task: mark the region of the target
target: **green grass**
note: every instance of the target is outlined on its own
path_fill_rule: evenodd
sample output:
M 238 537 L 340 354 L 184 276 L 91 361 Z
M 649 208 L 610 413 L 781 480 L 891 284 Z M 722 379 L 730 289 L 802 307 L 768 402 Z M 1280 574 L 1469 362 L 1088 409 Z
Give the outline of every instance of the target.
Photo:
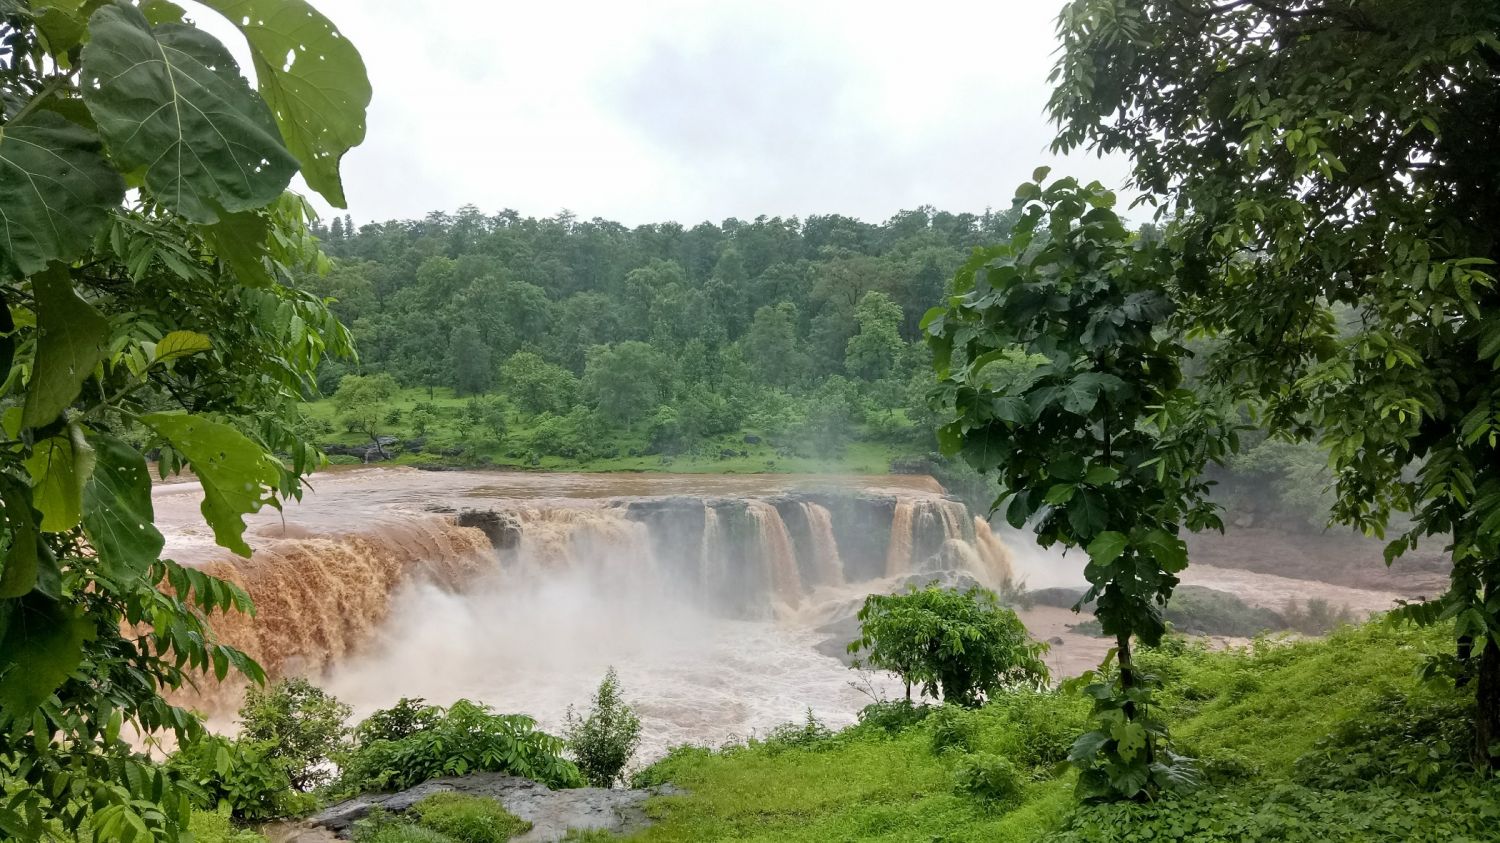
M 236 827 L 232 824 L 226 807 L 218 811 L 193 810 L 189 827 L 195 843 L 265 843 L 266 837 L 256 832 Z
M 1208 785 L 1193 795 L 1148 804 L 1080 806 L 1072 796 L 1073 774 L 1054 765 L 1087 719 L 1087 703 L 1060 692 L 1002 699 L 975 713 L 946 709 L 891 733 L 867 723 L 819 740 L 795 742 L 773 738 L 719 750 L 681 748 L 640 774 L 640 784 L 670 781 L 687 793 L 655 798 L 646 805 L 657 824 L 631 839 L 646 841 L 1034 841 L 1327 841 L 1500 840 L 1500 781 L 1482 778 L 1466 767 L 1466 698 L 1450 686 L 1420 685 L 1415 673 L 1425 654 L 1451 648 L 1451 630 L 1397 630 L 1374 624 L 1340 631 L 1321 641 L 1260 641 L 1246 651 L 1213 652 L 1179 642 L 1140 655 L 1140 664 L 1166 682 L 1160 700 L 1177 749 L 1199 757 Z M 1022 773 L 1022 791 L 1007 802 L 989 804 L 962 790 L 961 769 L 999 755 Z
M 412 388 L 399 391 L 387 404 L 387 410 L 400 412 L 400 421 L 383 425 L 380 434 L 394 436 L 404 441 L 419 437 L 408 421 L 412 409 L 423 402 L 432 404 L 437 419 L 425 434 L 429 446 L 421 453 L 400 453 L 391 462 L 398 465 L 467 464 L 554 471 L 654 471 L 684 473 L 830 473 L 879 474 L 889 472 L 892 459 L 908 453 L 911 449 L 860 437 L 861 430 L 838 456 L 827 458 L 781 454 L 763 441 L 753 444 L 745 441 L 746 436 L 761 433 L 749 428 L 702 442 L 688 452 L 670 455 L 645 453 L 649 443 L 644 431 L 612 430 L 600 439 L 596 450 L 617 455 L 586 458 L 543 456 L 534 462 L 515 445 L 535 430 L 533 423 L 516 412 L 509 413 L 506 438 L 496 447 L 487 448 L 460 458 L 443 456 L 439 450 L 466 444 L 455 423 L 470 399 L 456 396 L 451 389 Z M 349 433 L 337 422 L 337 413 L 330 398 L 304 404 L 308 416 L 329 431 L 315 436 L 320 444 L 367 445 L 370 439 L 362 433 Z M 350 463 L 357 458 L 335 458 L 335 462 Z

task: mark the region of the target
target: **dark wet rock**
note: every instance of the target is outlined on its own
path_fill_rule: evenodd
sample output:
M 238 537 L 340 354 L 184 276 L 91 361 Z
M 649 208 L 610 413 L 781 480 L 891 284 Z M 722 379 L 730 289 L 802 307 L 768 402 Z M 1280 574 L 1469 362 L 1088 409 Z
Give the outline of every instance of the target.
M 1054 587 L 1031 590 L 1026 593 L 1025 599 L 1034 604 L 1058 608 L 1072 609 L 1087 590 L 1082 587 Z M 1092 602 L 1084 607 L 1084 611 L 1092 611 Z
M 455 520 L 459 526 L 479 528 L 484 533 L 496 550 L 506 550 L 516 547 L 521 540 L 522 528 L 518 518 L 512 513 L 493 510 L 465 509 L 459 512 Z
M 305 825 L 328 830 L 347 840 L 355 823 L 377 807 L 389 813 L 402 813 L 433 793 L 456 792 L 495 799 L 509 812 L 532 823 L 532 830 L 512 840 L 533 843 L 561 840 L 570 830 L 602 830 L 617 834 L 630 834 L 650 824 L 641 806 L 651 796 L 678 792 L 669 787 L 635 790 L 592 788 L 554 790 L 528 779 L 497 773 L 481 773 L 468 776 L 434 779 L 407 790 L 391 794 L 368 794 L 336 804 L 309 818 Z
M 1065 645 L 1065 640 L 1059 636 L 1053 636 L 1046 641 L 1050 646 L 1057 647 Z
M 747 434 L 743 437 L 743 441 L 747 444 L 754 445 L 758 445 L 762 443 L 762 439 L 760 436 L 753 434 Z

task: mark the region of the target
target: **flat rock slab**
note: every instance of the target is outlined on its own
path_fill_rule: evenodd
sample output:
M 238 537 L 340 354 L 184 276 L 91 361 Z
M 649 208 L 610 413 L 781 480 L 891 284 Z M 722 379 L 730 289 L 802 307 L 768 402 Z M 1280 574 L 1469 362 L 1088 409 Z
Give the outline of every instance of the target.
M 334 805 L 307 819 L 306 824 L 333 832 L 343 839 L 351 836 L 353 824 L 378 807 L 393 814 L 403 812 L 430 795 L 442 792 L 456 792 L 495 799 L 509 812 L 532 823 L 532 830 L 512 840 L 528 843 L 546 843 L 562 839 L 569 830 L 602 830 L 617 834 L 629 834 L 650 824 L 641 805 L 651 796 L 670 792 L 666 789 L 624 790 L 593 788 L 554 790 L 528 779 L 497 773 L 480 773 L 468 776 L 433 779 L 409 789 L 391 794 L 367 794 Z

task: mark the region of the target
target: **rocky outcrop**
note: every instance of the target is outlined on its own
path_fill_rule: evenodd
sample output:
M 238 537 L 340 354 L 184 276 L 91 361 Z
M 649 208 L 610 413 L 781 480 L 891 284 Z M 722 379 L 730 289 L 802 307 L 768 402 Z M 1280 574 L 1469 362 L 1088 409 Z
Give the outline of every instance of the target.
M 460 527 L 475 527 L 483 532 L 496 550 L 507 550 L 516 547 L 521 541 L 522 529 L 519 519 L 512 513 L 493 510 L 464 509 L 458 513 L 455 520 Z
M 377 807 L 389 813 L 402 813 L 433 793 L 456 792 L 495 799 L 509 812 L 532 823 L 532 830 L 512 840 L 533 843 L 562 840 L 570 830 L 600 830 L 623 835 L 639 830 L 649 824 L 642 806 L 646 799 L 669 791 L 663 788 L 628 790 L 593 788 L 555 790 L 525 778 L 496 773 L 480 773 L 467 776 L 434 779 L 398 793 L 365 795 L 336 804 L 309 818 L 304 825 L 312 829 L 323 829 L 345 840 L 350 837 L 354 824 Z

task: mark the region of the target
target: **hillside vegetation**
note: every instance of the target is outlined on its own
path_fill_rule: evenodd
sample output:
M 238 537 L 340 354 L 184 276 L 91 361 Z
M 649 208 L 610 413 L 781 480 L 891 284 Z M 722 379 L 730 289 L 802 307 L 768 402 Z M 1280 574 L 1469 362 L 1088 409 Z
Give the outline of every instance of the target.
M 716 750 L 683 747 L 636 775 L 637 784 L 670 781 L 688 791 L 648 805 L 659 823 L 633 840 L 842 841 L 848 840 L 1033 841 L 1482 841 L 1500 837 L 1500 781 L 1479 777 L 1466 762 L 1469 716 L 1463 693 L 1416 679 L 1424 655 L 1442 648 L 1447 629 L 1397 630 L 1378 622 L 1313 641 L 1259 640 L 1246 651 L 1214 652 L 1176 640 L 1138 654 L 1138 666 L 1164 678 L 1160 707 L 1178 749 L 1198 758 L 1205 787 L 1190 795 L 1147 802 L 1078 805 L 1073 796 L 1074 772 L 1057 770 L 1088 718 L 1088 700 L 1078 693 L 1025 693 L 1001 696 L 980 709 L 872 707 L 860 724 L 836 733 L 798 725 Z

